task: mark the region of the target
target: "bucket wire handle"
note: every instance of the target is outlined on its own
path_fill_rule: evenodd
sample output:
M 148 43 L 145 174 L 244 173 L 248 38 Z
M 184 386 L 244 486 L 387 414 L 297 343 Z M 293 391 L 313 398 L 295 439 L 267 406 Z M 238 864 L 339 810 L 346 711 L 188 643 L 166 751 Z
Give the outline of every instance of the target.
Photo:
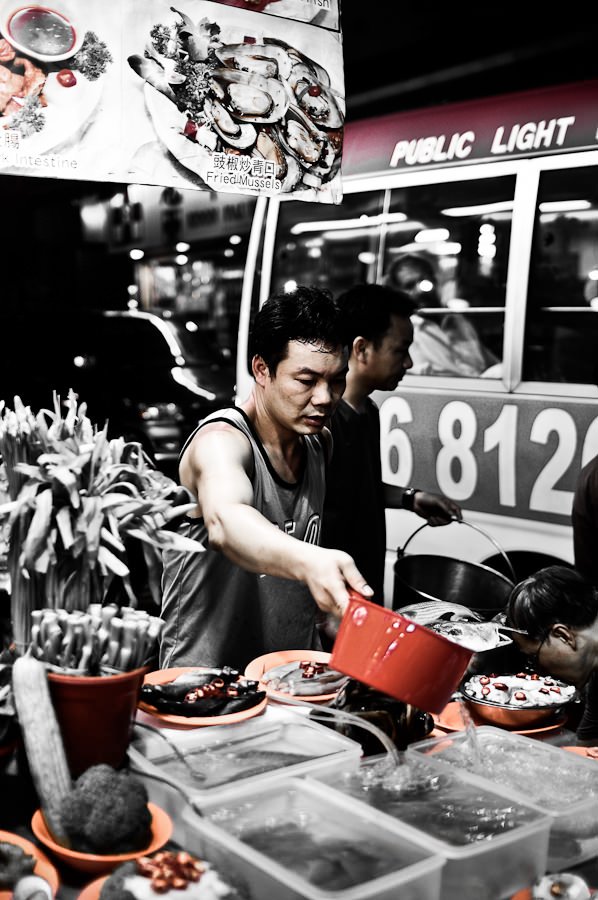
M 512 564 L 504 549 L 499 545 L 497 541 L 486 532 L 478 526 L 464 520 L 452 516 L 452 521 L 458 524 L 466 525 L 479 533 L 492 543 L 496 550 L 498 551 L 505 561 L 511 574 L 513 583 L 517 583 L 517 578 Z M 431 527 L 428 522 L 424 522 L 424 524 L 418 527 L 409 537 L 400 551 L 401 556 L 410 542 L 424 527 Z

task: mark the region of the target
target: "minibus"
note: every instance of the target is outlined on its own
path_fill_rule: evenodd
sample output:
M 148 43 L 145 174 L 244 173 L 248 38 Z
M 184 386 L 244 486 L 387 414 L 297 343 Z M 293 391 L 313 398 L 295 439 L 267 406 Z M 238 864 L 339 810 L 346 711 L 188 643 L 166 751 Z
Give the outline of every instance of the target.
M 293 200 L 291 195 L 236 199 L 244 213 L 236 220 L 225 214 L 235 199 L 204 194 L 201 200 L 211 212 L 210 238 L 193 251 L 212 279 L 209 291 L 233 291 L 237 397 L 240 402 L 252 387 L 246 349 L 253 314 L 271 293 L 300 282 L 327 288 L 335 295 L 360 282 L 390 284 L 409 291 L 416 302 L 413 367 L 394 392 L 374 395 L 381 415 L 383 475 L 387 481 L 445 494 L 461 505 L 466 523 L 431 529 L 411 512 L 388 511 L 386 600 L 392 595 L 392 563 L 398 552 L 433 553 L 490 565 L 520 577 L 547 563 L 573 563 L 571 505 L 579 469 L 598 452 L 598 80 L 364 119 L 346 124 L 343 157 L 343 201 L 338 205 Z M 237 230 L 242 249 L 218 264 L 215 258 Z M 205 224 L 206 214 L 189 213 Z

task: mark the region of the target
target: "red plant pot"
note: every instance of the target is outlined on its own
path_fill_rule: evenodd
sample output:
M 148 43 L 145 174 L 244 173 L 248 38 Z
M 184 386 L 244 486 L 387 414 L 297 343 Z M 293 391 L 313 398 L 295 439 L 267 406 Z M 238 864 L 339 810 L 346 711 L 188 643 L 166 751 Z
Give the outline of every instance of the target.
M 71 775 L 75 778 L 92 765 L 106 763 L 118 769 L 125 760 L 137 707 L 139 693 L 147 668 L 141 668 L 132 671 L 103 677 L 77 676 L 53 672 L 48 673 L 50 694 L 61 731 Z

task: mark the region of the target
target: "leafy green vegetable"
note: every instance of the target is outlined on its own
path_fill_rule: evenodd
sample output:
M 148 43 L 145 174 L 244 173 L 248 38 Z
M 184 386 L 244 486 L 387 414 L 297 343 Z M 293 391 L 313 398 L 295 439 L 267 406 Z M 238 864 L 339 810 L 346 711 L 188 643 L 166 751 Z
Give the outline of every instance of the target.
M 31 609 L 48 607 L 86 610 L 92 602 L 102 602 L 115 578 L 119 580 L 133 605 L 136 599 L 129 580 L 129 564 L 127 548 L 131 541 L 140 543 L 146 562 L 153 572 L 159 571 L 162 549 L 172 547 L 198 552 L 205 548 L 170 529 L 172 521 L 196 507 L 191 495 L 154 467 L 139 444 L 107 438 L 106 427 L 98 432 L 85 415 L 85 404 L 78 406 L 74 393 L 70 393 L 63 419 L 59 397 L 55 397 L 55 411 L 42 410 L 35 415 L 16 398 L 14 412 L 0 402 L 0 454 L 6 469 L 10 501 L 0 505 L 0 521 L 7 517 L 9 550 L 8 559 L 11 581 L 25 587 L 21 620 L 22 630 L 28 630 Z
M 78 70 L 90 81 L 95 81 L 106 71 L 113 58 L 106 44 L 98 38 L 94 32 L 88 31 L 85 35 L 83 43 L 80 49 L 74 56 L 71 63 L 71 68 Z
M 26 98 L 23 107 L 17 112 L 11 116 L 10 123 L 10 129 L 19 132 L 24 138 L 42 130 L 45 124 L 45 116 L 43 108 L 38 97 L 31 95 Z
M 202 121 L 204 104 L 212 89 L 212 75 L 217 62 L 194 62 L 189 59 L 184 59 L 177 63 L 175 70 L 185 76 L 185 81 L 175 87 L 176 103 L 180 110 L 187 113 L 193 121 L 198 122 Z
M 175 58 L 176 54 L 176 37 L 173 33 L 174 29 L 172 29 L 168 26 L 163 24 L 157 24 L 151 28 L 150 37 L 155 50 L 160 54 L 168 58 Z

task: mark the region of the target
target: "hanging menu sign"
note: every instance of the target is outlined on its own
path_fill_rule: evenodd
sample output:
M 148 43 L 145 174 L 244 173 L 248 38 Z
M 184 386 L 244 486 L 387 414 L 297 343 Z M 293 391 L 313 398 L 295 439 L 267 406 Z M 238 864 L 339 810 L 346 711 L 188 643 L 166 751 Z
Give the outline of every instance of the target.
M 157 0 L 122 0 L 118 3 L 95 0 L 55 0 L 50 7 L 26 6 L 15 0 L 14 7 L 4 2 L 0 22 L 0 173 L 101 181 L 151 184 L 257 196 L 290 194 L 299 199 L 338 204 L 342 198 L 340 171 L 344 125 L 344 78 L 338 0 L 182 0 L 177 8 Z

